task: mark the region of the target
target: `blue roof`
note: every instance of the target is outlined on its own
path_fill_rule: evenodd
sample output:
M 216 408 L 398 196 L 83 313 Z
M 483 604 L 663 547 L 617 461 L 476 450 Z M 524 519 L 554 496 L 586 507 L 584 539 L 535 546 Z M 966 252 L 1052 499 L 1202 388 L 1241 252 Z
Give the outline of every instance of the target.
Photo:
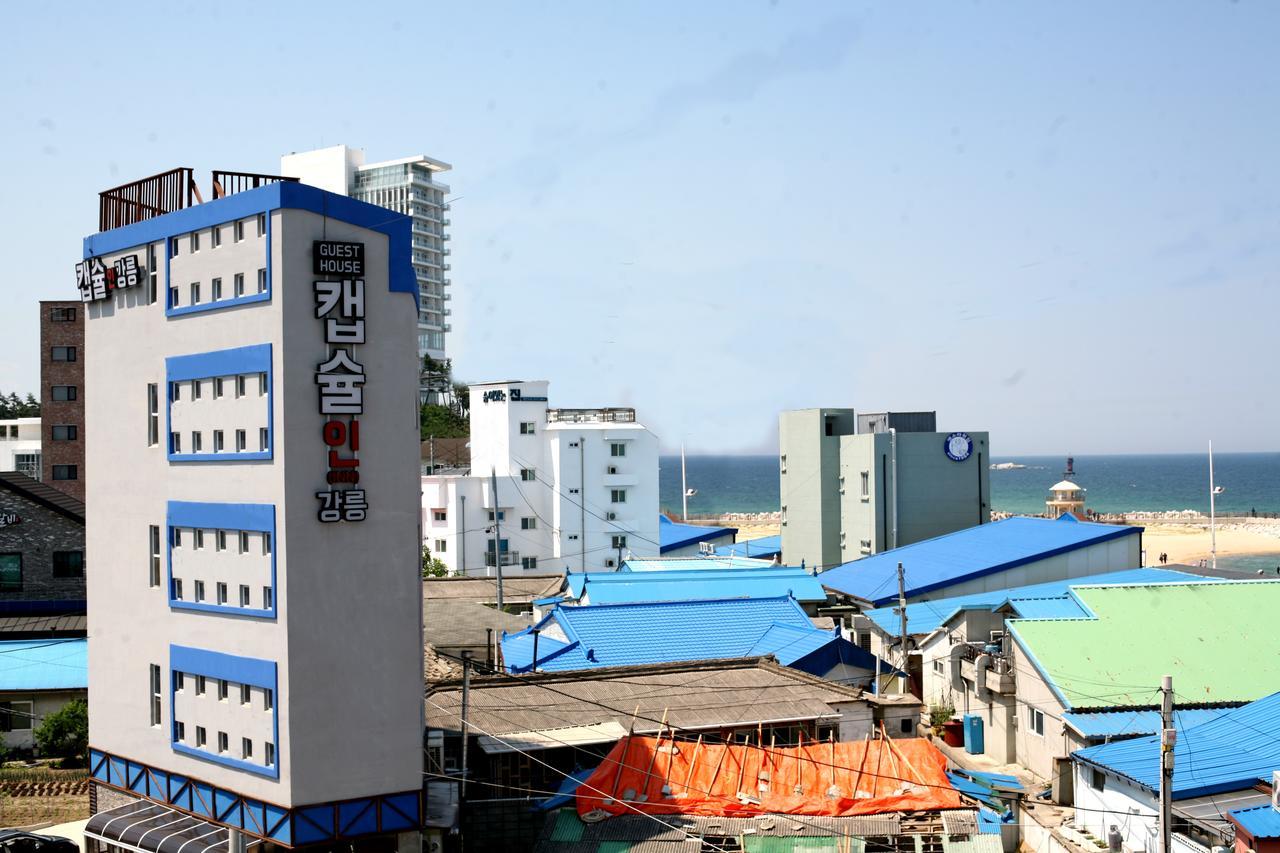
M 1008 602 L 1021 618 L 1070 618 L 1087 616 L 1075 599 L 1067 594 L 1072 585 L 1133 584 L 1219 580 L 1202 578 L 1193 574 L 1166 569 L 1140 568 L 1048 582 L 1031 585 L 909 603 L 907 607 L 908 632 L 915 635 L 931 633 L 963 609 L 994 610 Z M 886 632 L 896 636 L 900 629 L 898 616 L 891 606 L 865 611 L 865 615 Z M 825 574 L 818 577 L 828 587 Z
M 0 641 L 0 691 L 27 691 L 87 689 L 87 638 L 76 639 Z
M 720 538 L 726 536 L 735 536 L 738 528 L 712 526 L 692 525 L 673 521 L 664 515 L 659 515 L 659 534 L 660 554 L 666 552 L 702 542 Z
M 1230 811 L 1229 816 L 1233 819 L 1255 839 L 1262 838 L 1280 838 L 1280 812 L 1270 805 L 1265 805 L 1257 807 Z
M 1183 799 L 1251 788 L 1280 765 L 1280 692 L 1243 706 L 1224 711 L 1212 719 L 1178 732 L 1178 739 L 1174 749 L 1175 759 L 1173 799 Z M 1090 747 L 1072 753 L 1076 759 L 1126 778 L 1154 792 L 1159 786 L 1159 737 L 1153 735 Z
M 711 570 L 763 568 L 775 565 L 772 560 L 736 557 L 688 556 L 665 558 L 629 558 L 624 561 L 620 571 L 631 572 L 689 570 Z
M 780 535 L 776 535 L 738 542 L 730 545 L 718 546 L 715 550 L 715 556 L 739 556 L 769 559 L 780 556 L 782 552 L 782 539 Z
M 776 630 L 780 626 L 806 630 L 828 642 L 849 643 L 815 627 L 793 598 L 786 597 L 558 607 L 536 625 L 540 632 L 537 667 L 547 671 L 741 657 L 780 651 L 798 642 L 799 634 L 784 635 Z M 532 628 L 502 638 L 503 659 L 512 672 L 528 671 L 532 658 Z M 564 641 L 551 639 L 546 632 L 563 632 Z M 772 630 L 776 631 L 769 644 L 762 638 Z
M 1095 739 L 1156 734 L 1160 729 L 1160 712 L 1153 710 L 1090 712 L 1067 711 L 1063 715 L 1063 720 L 1085 738 Z M 1175 727 L 1182 731 L 1219 716 L 1228 709 L 1222 708 L 1180 710 L 1174 711 Z
M 773 598 L 789 595 L 801 602 L 825 602 L 827 595 L 819 580 L 798 567 L 769 566 L 761 568 L 713 570 L 682 570 L 655 572 L 624 572 L 570 573 L 567 577 L 570 597 L 591 605 L 735 598 Z
M 1068 514 L 1056 520 L 1017 516 L 973 527 L 870 556 L 830 569 L 819 576 L 827 587 L 877 605 L 887 604 L 897 598 L 896 568 L 899 561 L 905 566 L 906 596 L 915 597 L 975 578 L 999 572 L 1106 541 L 1142 533 L 1142 527 L 1111 525 L 1078 521 Z

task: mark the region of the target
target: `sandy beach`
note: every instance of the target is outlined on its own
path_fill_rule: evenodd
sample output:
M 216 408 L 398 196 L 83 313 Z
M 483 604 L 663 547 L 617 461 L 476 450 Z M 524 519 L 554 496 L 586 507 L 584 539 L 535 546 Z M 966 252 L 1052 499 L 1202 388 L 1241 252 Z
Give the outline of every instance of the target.
M 1169 563 L 1192 564 L 1211 556 L 1211 539 L 1208 517 L 1159 513 L 1148 516 L 1132 515 L 1126 517 L 1129 523 L 1144 527 L 1143 544 L 1148 556 L 1148 564 L 1156 566 L 1159 554 L 1168 554 Z M 1216 536 L 1218 557 L 1276 554 L 1280 566 L 1280 519 L 1234 519 L 1218 522 Z M 738 542 L 780 534 L 780 521 L 775 513 L 736 513 L 723 516 L 715 521 L 703 520 L 694 523 L 714 523 L 738 528 Z

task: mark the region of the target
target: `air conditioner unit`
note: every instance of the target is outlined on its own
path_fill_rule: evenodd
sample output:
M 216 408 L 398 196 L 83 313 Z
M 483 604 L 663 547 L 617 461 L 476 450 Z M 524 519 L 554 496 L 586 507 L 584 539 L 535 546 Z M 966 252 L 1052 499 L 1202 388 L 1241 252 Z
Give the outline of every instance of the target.
M 617 518 L 617 513 L 611 511 L 606 513 L 606 519 L 609 521 L 615 521 Z
M 715 546 L 709 542 L 699 543 L 699 549 L 701 554 L 710 556 L 714 554 Z
M 607 467 L 607 473 L 610 475 L 614 475 L 618 474 L 618 470 L 617 466 L 611 466 L 613 465 Z
M 605 561 L 605 566 L 610 568 L 615 567 L 615 560 L 612 558 L 607 558 Z

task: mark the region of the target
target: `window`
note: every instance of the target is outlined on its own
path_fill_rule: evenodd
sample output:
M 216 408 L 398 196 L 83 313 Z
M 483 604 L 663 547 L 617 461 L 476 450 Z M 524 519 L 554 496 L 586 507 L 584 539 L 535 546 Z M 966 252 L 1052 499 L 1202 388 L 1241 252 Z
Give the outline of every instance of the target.
M 235 450 L 238 452 L 243 452 L 246 450 L 247 440 L 246 430 L 242 429 L 237 429 L 235 435 Z
M 200 245 L 199 236 L 199 232 L 192 232 L 190 235 L 190 251 L 194 253 L 199 251 Z
M 245 375 L 237 375 L 235 383 L 236 389 L 235 394 L 237 398 L 245 396 L 246 390 Z
M 222 279 L 219 277 L 214 277 L 211 282 L 211 301 L 217 301 L 222 299 Z
M 199 378 L 191 381 L 192 393 L 192 399 L 197 400 L 201 398 L 202 394 L 202 384 Z
M 934 673 L 938 674 L 942 674 L 946 671 L 943 662 L 939 659 L 935 659 L 932 664 L 932 668 Z
M 196 580 L 194 583 L 194 600 L 198 602 L 205 600 L 205 588 L 203 580 Z
M 221 243 L 220 229 L 217 225 L 211 228 L 211 246 L 214 248 L 220 247 Z
M 264 762 L 266 766 L 274 766 L 275 762 L 275 746 L 270 742 L 264 742 Z
M 536 481 L 536 473 L 534 469 L 521 469 L 521 480 L 527 482 Z
M 266 213 L 261 213 L 256 216 L 257 234 L 260 237 L 265 236 L 266 230 Z
M 181 671 L 174 673 L 174 686 L 175 692 L 183 692 L 185 688 L 185 675 Z
M 626 502 L 626 497 L 627 493 L 625 489 L 611 489 L 611 503 L 622 503 Z
M 169 247 L 170 251 L 170 257 L 177 257 L 179 254 L 179 241 L 176 237 L 171 239 Z
M 241 755 L 242 759 L 247 760 L 251 759 L 253 755 L 252 740 L 248 738 L 242 738 L 241 751 Z
M 862 471 L 860 474 L 860 497 L 865 500 L 870 498 L 869 479 L 869 471 Z
M 148 409 L 148 446 L 156 446 L 159 442 L 159 421 L 158 388 L 157 383 L 149 383 L 147 387 Z
M 262 536 L 262 555 L 268 555 L 271 553 L 271 533 L 263 531 Z
M 179 307 L 180 300 L 179 293 L 179 289 L 176 285 L 169 288 L 169 307 L 174 308 Z
M 250 607 L 250 590 L 249 586 L 241 584 L 239 588 L 239 607 Z
M 213 395 L 215 399 L 222 398 L 224 391 L 224 387 L 223 380 L 220 376 L 213 379 Z
M 259 431 L 259 451 L 267 451 L 269 443 L 269 435 L 267 427 L 262 427 Z
M 216 600 L 218 605 L 224 605 L 228 603 L 228 584 L 224 582 L 218 582 L 216 585 Z M 220 698 L 226 698 L 224 696 Z
M 51 348 L 51 360 L 55 362 L 76 362 L 76 347 L 56 346 Z
M 537 528 L 537 519 L 534 517 L 521 517 L 521 529 L 526 530 L 532 530 Z
M 195 743 L 196 747 L 204 747 L 207 743 L 207 734 L 205 728 L 201 726 L 196 726 L 196 739 Z
M 243 220 L 239 220 L 234 223 L 233 232 L 233 238 L 234 242 L 241 242 L 244 238 L 244 224 Z
M 627 537 L 624 535 L 613 535 L 611 538 L 611 547 L 614 549 L 622 549 L 627 547 Z
M 74 322 L 76 318 L 76 309 L 73 307 L 56 307 L 51 309 L 50 316 L 51 322 Z
M 535 434 L 535 422 L 520 422 L 519 434 L 523 435 L 530 435 Z
M 570 488 L 569 491 L 570 494 L 579 494 L 579 489 L 577 488 Z
M 914 728 L 913 721 L 909 718 L 904 718 L 900 720 L 900 732 L 903 734 L 912 734 Z
M 240 700 L 242 705 L 247 705 L 251 704 L 251 687 L 247 684 L 240 684 Z
M 149 587 L 156 588 L 160 586 L 161 559 L 160 548 L 160 529 L 158 525 L 150 525 L 149 530 Z
M 176 548 L 181 547 L 182 541 L 181 532 L 181 528 L 175 527 L 172 530 L 172 546 Z
M 268 375 L 266 372 L 258 373 L 258 390 L 260 396 L 266 395 L 268 388 Z
M 182 600 L 183 596 L 183 587 L 181 579 L 173 579 L 173 583 L 172 596 L 174 600 Z
M 257 272 L 257 293 L 265 293 L 267 289 L 267 272 L 265 268 L 259 268 Z
M 871 631 L 862 631 L 857 633 L 856 643 L 859 647 L 867 651 L 871 651 Z
M 1089 782 L 1089 786 L 1095 790 L 1100 791 L 1105 791 L 1105 773 L 1097 769 L 1091 769 Z
M 861 539 L 859 545 L 861 553 L 869 554 L 872 550 L 872 541 L 868 539 Z
M 787 465 L 786 460 L 787 458 L 785 454 L 781 454 L 779 458 L 780 462 L 780 474 L 787 474 Z
M 226 532 L 220 529 L 215 531 L 215 551 L 222 551 L 226 549 Z
M 159 665 L 150 664 L 150 713 L 152 726 L 159 726 L 161 722 L 162 699 L 161 694 L 161 669 Z
M 54 425 L 52 428 L 52 440 L 57 441 L 72 441 L 77 440 L 78 434 L 77 425 Z
M 199 304 L 200 300 L 200 285 L 198 282 L 194 282 L 189 285 L 190 295 L 190 304 L 193 305 Z
M 78 480 L 78 465 L 54 465 L 52 468 L 52 477 L 54 481 L 63 480 Z
M 195 528 L 193 531 L 194 550 L 201 550 L 204 546 L 204 533 L 203 529 Z
M 240 531 L 238 536 L 239 542 L 239 553 L 243 554 L 248 552 L 248 531 Z
M 0 731 L 26 731 L 32 728 L 34 713 L 34 703 L 30 701 L 9 701 L 0 703 Z
M 213 430 L 213 452 L 218 453 L 223 451 L 224 447 L 224 434 L 223 430 Z
M 1028 707 L 1028 722 L 1030 730 L 1038 735 L 1043 736 L 1044 732 L 1044 716 L 1041 711 L 1033 707 Z
M 434 543 L 434 551 L 437 553 L 445 553 L 447 550 L 447 540 L 441 539 L 436 539 Z
M 202 675 L 196 675 L 196 695 L 200 696 L 205 695 L 206 689 L 206 677 Z
M 623 443 L 611 443 L 610 448 L 610 453 L 611 457 L 626 457 L 626 445 Z
M 229 682 L 225 679 L 218 679 L 218 688 L 217 695 L 219 701 L 224 701 L 228 699 L 229 693 Z
M 52 556 L 52 577 L 57 578 L 76 578 L 84 576 L 84 552 L 80 550 L 71 550 L 69 551 L 53 551 Z
M 180 434 L 176 432 L 172 432 L 170 435 L 170 452 L 176 454 L 181 453 L 181 445 Z
M 263 609 L 271 610 L 273 604 L 273 590 L 271 586 L 263 586 Z
M 147 304 L 154 304 L 157 299 L 157 277 L 156 246 L 154 243 L 148 245 L 146 259 L 148 274 Z
M 497 521 L 505 521 L 505 511 L 499 510 L 497 513 Z M 488 510 L 488 520 L 492 523 L 495 519 L 495 512 L 492 510 Z
M 178 402 L 181 398 L 181 385 L 177 382 L 172 382 L 170 385 L 170 402 Z
M 180 721 L 175 721 L 174 726 L 174 740 L 180 742 L 185 740 L 185 724 Z
M 51 387 L 53 401 L 60 402 L 75 401 L 77 398 L 77 386 L 56 385 Z
M 537 568 L 537 557 L 522 557 L 521 561 L 522 563 L 522 568 L 528 570 Z
M 433 520 L 437 522 L 443 522 L 447 521 L 447 510 L 437 510 L 433 510 Z
M 234 274 L 233 283 L 233 295 L 238 298 L 244 295 L 245 291 L 244 275 L 241 273 Z
M 572 541 L 575 541 L 579 539 L 579 535 L 577 534 L 569 534 L 568 538 Z
M 273 709 L 273 691 L 268 688 L 263 690 L 264 704 L 264 710 L 269 711 Z
M 192 431 L 192 444 L 191 453 L 198 453 L 202 451 L 202 434 L 198 431 Z

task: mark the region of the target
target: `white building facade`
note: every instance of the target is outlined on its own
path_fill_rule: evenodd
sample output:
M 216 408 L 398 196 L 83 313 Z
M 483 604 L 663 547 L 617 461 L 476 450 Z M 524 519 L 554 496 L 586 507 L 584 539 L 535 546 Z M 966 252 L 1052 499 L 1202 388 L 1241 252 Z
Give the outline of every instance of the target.
M 445 359 L 446 335 L 450 330 L 449 257 L 449 205 L 444 201 L 450 187 L 434 179 L 438 174 L 451 169 L 450 164 L 421 155 L 366 164 L 363 150 L 339 145 L 327 148 L 286 155 L 281 158 L 281 174 L 335 193 L 346 195 L 405 214 L 412 219 L 412 262 L 418 285 L 418 355 L 440 360 Z
M 77 272 L 86 303 L 86 341 L 101 357 L 86 364 L 87 457 L 98 473 L 88 484 L 87 548 L 97 556 L 88 583 L 93 650 L 89 666 L 91 775 L 99 790 L 99 809 L 131 796 L 284 847 L 404 833 L 414 839 L 421 823 L 421 584 L 418 566 L 415 277 L 409 262 L 410 221 L 375 207 L 296 183 L 276 183 L 89 236 Z
M 636 420 L 633 408 L 549 409 L 547 381 L 504 381 L 471 385 L 471 474 L 422 476 L 423 544 L 455 574 L 495 576 L 499 559 L 505 573 L 533 574 L 550 571 L 615 570 L 628 555 L 658 556 L 658 439 Z
M 0 471 L 16 471 L 37 480 L 41 480 L 41 419 L 37 417 L 0 420 Z

